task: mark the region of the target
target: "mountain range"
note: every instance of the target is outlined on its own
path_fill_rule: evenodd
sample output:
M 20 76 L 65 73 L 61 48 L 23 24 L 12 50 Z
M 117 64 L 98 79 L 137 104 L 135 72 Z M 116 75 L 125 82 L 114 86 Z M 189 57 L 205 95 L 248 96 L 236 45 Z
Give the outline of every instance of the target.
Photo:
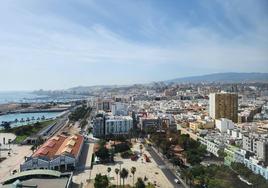
M 187 83 L 210 82 L 215 82 L 232 83 L 251 82 L 268 82 L 268 73 L 241 73 L 229 72 L 227 73 L 218 73 L 203 75 L 199 76 L 185 77 L 173 79 L 165 81 L 163 82 L 168 83 Z
M 120 89 L 124 88 L 126 89 L 129 87 L 134 87 L 151 86 L 155 84 L 156 83 L 162 83 L 169 84 L 173 83 L 177 84 L 184 83 L 202 83 L 200 82 L 207 83 L 246 83 L 244 82 L 250 83 L 257 82 L 268 83 L 268 73 L 255 73 L 257 72 L 249 73 L 241 73 L 231 72 L 227 72 L 225 73 L 219 73 L 209 74 L 197 76 L 187 77 L 177 78 L 169 80 L 156 82 L 153 82 L 145 84 L 125 85 L 106 85 L 84 86 L 79 86 L 67 89 L 67 91 L 85 92 L 92 91 L 96 91 L 104 89 Z

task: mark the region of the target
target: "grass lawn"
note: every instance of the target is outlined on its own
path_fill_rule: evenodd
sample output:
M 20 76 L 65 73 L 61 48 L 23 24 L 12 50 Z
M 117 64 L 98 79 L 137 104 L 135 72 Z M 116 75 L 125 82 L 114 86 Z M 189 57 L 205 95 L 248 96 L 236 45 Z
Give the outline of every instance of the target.
M 17 136 L 15 140 L 13 141 L 16 143 L 20 143 L 24 141 L 28 136 L 27 135 L 23 135 L 21 136 Z

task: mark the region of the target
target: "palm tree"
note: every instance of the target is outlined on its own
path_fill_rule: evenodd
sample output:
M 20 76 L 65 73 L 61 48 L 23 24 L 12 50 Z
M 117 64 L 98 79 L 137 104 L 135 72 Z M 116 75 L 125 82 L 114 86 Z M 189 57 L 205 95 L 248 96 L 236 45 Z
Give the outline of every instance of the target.
M 139 147 L 140 147 L 140 152 L 142 155 L 142 151 L 143 147 L 141 143 Z
M 125 180 L 128 176 L 128 172 L 129 173 L 127 169 L 123 168 L 120 173 L 120 176 L 123 180 L 123 187 L 126 187 L 124 186 Z
M 193 175 L 191 171 L 189 170 L 187 170 L 186 174 L 187 178 L 189 181 L 189 187 L 191 188 L 193 177 Z
M 109 166 L 107 169 L 108 174 L 108 178 L 109 180 L 109 175 L 111 171 L 111 168 Z
M 34 152 L 36 148 L 36 146 L 34 145 L 29 149 L 31 149 L 33 153 L 34 153 Z
M 117 176 L 117 188 L 118 186 L 118 175 L 120 170 L 117 168 L 116 167 L 115 172 Z
M 134 176 L 136 171 L 136 167 L 132 167 L 131 170 L 132 175 L 133 173 L 133 187 L 134 185 Z

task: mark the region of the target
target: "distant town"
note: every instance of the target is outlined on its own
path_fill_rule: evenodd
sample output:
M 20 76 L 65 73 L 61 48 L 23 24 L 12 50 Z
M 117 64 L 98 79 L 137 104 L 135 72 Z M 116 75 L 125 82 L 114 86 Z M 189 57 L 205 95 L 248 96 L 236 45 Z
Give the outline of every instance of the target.
M 147 84 L 139 84 L 128 86 L 102 86 L 73 88 L 68 90 L 48 91 L 41 90 L 33 92 L 35 95 L 46 96 L 46 101 L 35 100 L 20 102 L 9 102 L 0 105 L 0 173 L 1 187 L 11 187 L 15 185 L 22 187 L 93 187 L 97 188 L 116 187 L 161 188 L 184 187 L 224 187 L 249 188 L 254 187 L 263 188 L 268 187 L 268 85 L 266 81 L 224 82 L 188 82 L 180 83 L 174 82 L 158 82 Z M 65 100 L 56 100 L 54 96 L 62 96 Z M 63 97 L 69 95 L 76 97 Z

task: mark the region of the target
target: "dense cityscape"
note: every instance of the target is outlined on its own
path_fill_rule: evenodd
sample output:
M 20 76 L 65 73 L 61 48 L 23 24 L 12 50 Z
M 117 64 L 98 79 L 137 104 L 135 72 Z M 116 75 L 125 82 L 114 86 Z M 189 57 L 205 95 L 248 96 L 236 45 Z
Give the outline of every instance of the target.
M 1 128 L 1 181 L 3 188 L 15 183 L 27 186 L 71 187 L 152 187 L 267 187 L 268 183 L 268 84 L 263 82 L 241 83 L 187 83 L 181 84 L 160 82 L 147 85 L 136 85 L 125 87 L 109 88 L 101 87 L 93 91 L 76 90 L 76 95 L 81 95 L 81 101 L 76 98 L 61 102 L 10 103 L 1 105 L 1 118 L 23 114 L 27 118 L 2 121 Z M 29 115 L 41 113 L 56 113 L 55 116 L 44 116 L 37 119 Z M 55 97 L 55 92 L 42 91 L 49 97 Z M 68 92 L 61 91 L 62 95 L 68 95 Z

